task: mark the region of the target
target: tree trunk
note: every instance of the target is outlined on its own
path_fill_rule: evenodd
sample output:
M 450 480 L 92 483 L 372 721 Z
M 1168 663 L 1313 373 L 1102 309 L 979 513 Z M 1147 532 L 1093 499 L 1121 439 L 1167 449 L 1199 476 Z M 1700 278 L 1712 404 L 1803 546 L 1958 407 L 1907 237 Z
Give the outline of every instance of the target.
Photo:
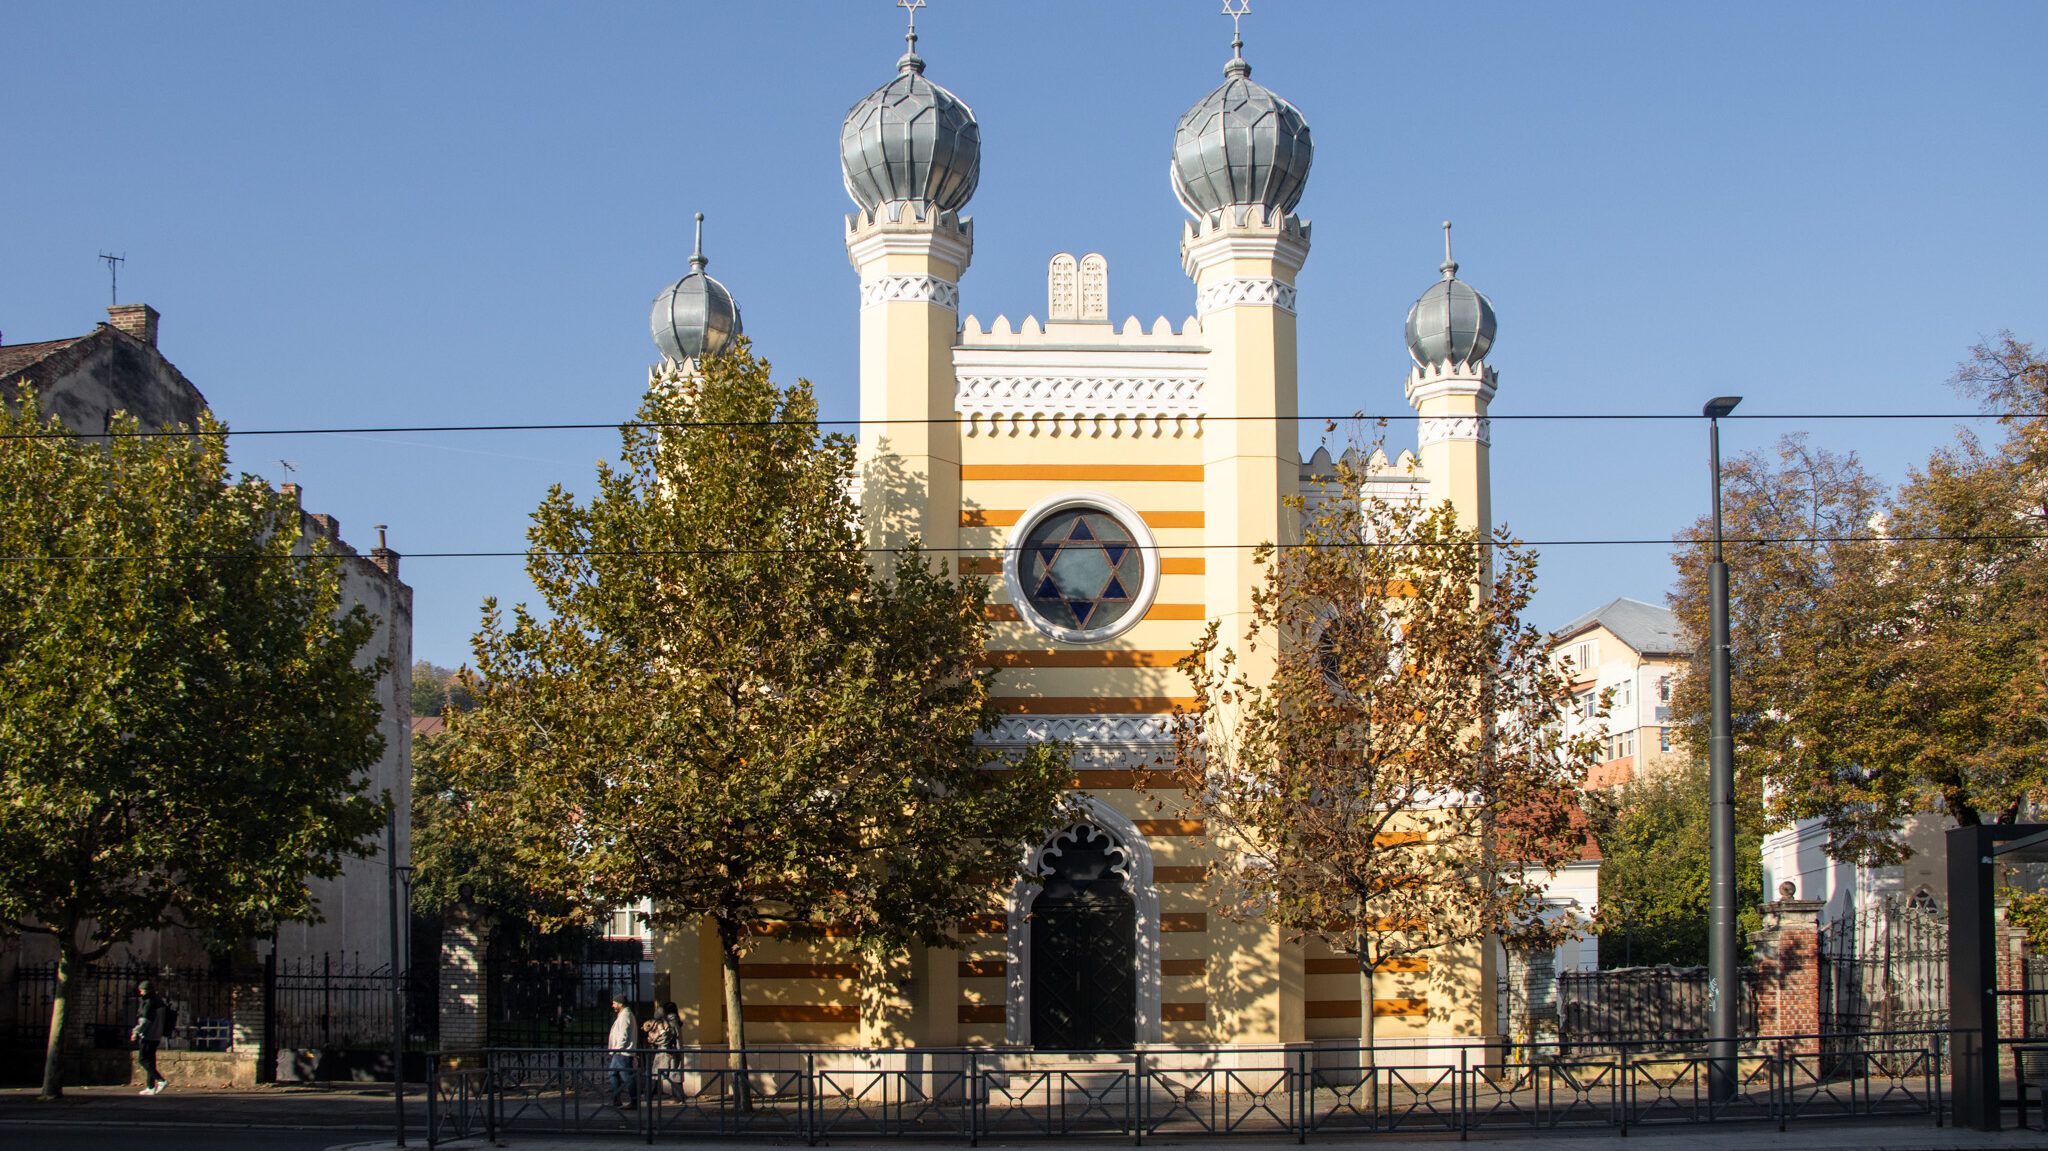
M 62 1067 L 68 1023 L 70 995 L 78 964 L 78 949 L 72 931 L 63 931 L 57 935 L 59 948 L 51 1010 L 49 1034 L 46 1049 L 42 1088 L 40 1098 L 52 1102 L 62 1097 Z
M 1367 904 L 1362 897 L 1359 902 L 1359 924 L 1356 935 L 1356 944 L 1362 980 L 1361 1024 L 1362 1070 L 1376 1068 L 1376 1018 L 1375 1005 L 1376 963 L 1373 958 L 1366 918 Z
M 751 1109 L 745 1041 L 742 988 L 739 967 L 740 952 L 739 947 L 740 927 L 719 919 L 718 926 L 722 961 L 726 1041 L 731 1059 L 730 1065 L 735 1073 L 734 1094 L 738 1108 L 743 1112 Z

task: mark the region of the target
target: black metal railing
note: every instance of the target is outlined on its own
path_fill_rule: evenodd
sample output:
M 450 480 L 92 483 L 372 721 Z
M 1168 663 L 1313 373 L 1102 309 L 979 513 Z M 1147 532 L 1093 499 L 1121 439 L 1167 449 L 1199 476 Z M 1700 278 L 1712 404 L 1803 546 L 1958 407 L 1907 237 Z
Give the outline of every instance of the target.
M 1661 966 L 1566 972 L 1557 975 L 1558 1038 L 1565 1044 L 1690 1042 L 1709 1035 L 1709 981 L 1706 967 Z M 1738 1001 L 1738 1030 L 1742 1036 L 1753 1036 L 1757 1028 L 1755 971 L 1744 970 L 1742 993 Z
M 430 1055 L 428 1146 L 450 1139 L 563 1133 L 661 1140 L 756 1135 L 815 1144 L 835 1137 L 932 1135 L 969 1141 L 1106 1137 L 1132 1140 L 1203 1135 L 1290 1136 L 1588 1127 L 1614 1128 L 1746 1120 L 1765 1124 L 1889 1115 L 1943 1122 L 1947 1035 L 1939 1031 L 1854 1036 L 1789 1036 L 1741 1040 L 1732 1096 L 1714 1099 L 1707 1040 L 1561 1045 L 1531 1059 L 1498 1044 L 1410 1048 L 1168 1048 L 1105 1052 L 1056 1052 L 1016 1049 L 749 1048 L 743 1062 L 724 1049 L 640 1050 L 620 1057 L 601 1049 L 491 1049 Z
M 70 991 L 68 1013 L 88 1046 L 107 1050 L 125 1047 L 138 1014 L 138 982 L 149 978 L 158 992 L 179 1013 L 175 1037 L 194 1050 L 228 1050 L 233 1036 L 232 1020 L 236 978 L 225 964 L 207 967 L 170 967 L 133 963 L 87 963 L 75 974 Z M 14 977 L 16 1006 L 14 1044 L 18 1048 L 40 1048 L 47 1040 L 56 983 L 55 962 L 18 966 Z

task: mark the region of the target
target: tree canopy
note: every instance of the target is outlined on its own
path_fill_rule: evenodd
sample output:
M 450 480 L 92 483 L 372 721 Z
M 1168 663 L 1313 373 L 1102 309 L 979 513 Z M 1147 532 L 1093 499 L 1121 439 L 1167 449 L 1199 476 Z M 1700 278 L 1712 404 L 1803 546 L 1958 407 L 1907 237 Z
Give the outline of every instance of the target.
M 450 775 L 465 792 L 469 825 L 506 843 L 528 885 L 573 906 L 572 919 L 652 900 L 654 924 L 687 931 L 706 918 L 717 928 L 725 971 L 728 1042 L 744 1044 L 739 957 L 773 934 L 884 953 L 912 944 L 950 945 L 957 920 L 997 910 L 998 878 L 1020 873 L 1020 842 L 1043 835 L 1066 809 L 1065 749 L 1046 745 L 1003 764 L 975 739 L 998 719 L 982 659 L 987 589 L 980 579 L 954 579 L 913 548 L 869 562 L 852 493 L 854 442 L 819 432 L 810 385 L 779 388 L 745 347 L 703 362 L 701 375 L 672 372 L 651 384 L 616 465 L 602 464 L 587 502 L 557 486 L 534 514 L 528 567 L 548 614 L 488 605 L 477 639 L 478 707 L 453 716 Z
M 1387 495 L 1349 452 L 1319 498 L 1292 501 L 1303 522 L 1300 543 L 1259 549 L 1267 578 L 1253 593 L 1253 615 L 1240 645 L 1227 644 L 1214 623 L 1181 666 L 1193 682 L 1195 703 L 1180 725 L 1174 765 L 1180 808 L 1200 819 L 1224 857 L 1218 899 L 1225 913 L 1263 918 L 1298 936 L 1317 936 L 1341 953 L 1356 953 L 1364 972 L 1416 969 L 1399 961 L 1497 934 L 1542 934 L 1558 927 L 1541 902 L 1544 881 L 1576 856 L 1583 836 L 1572 825 L 1576 787 L 1598 755 L 1597 739 L 1564 735 L 1571 683 L 1549 656 L 1549 638 L 1521 620 L 1533 590 L 1535 558 L 1504 532 L 1490 537 L 1460 526 L 1452 505 L 1427 506 L 1403 494 Z
M 318 919 L 308 880 L 339 875 L 346 856 L 369 853 L 385 822 L 387 797 L 367 795 L 367 773 L 383 752 L 375 691 L 385 663 L 357 658 L 377 624 L 360 605 L 343 611 L 338 563 L 323 539 L 302 540 L 297 503 L 254 476 L 228 476 L 224 425 L 205 415 L 190 435 L 137 435 L 133 420 L 114 419 L 106 436 L 76 437 L 44 419 L 32 399 L 0 418 L 0 724 L 0 921 L 8 930 L 53 935 L 60 953 L 43 1093 L 57 1095 L 70 984 L 79 966 L 147 928 L 182 927 L 223 948 L 286 921 Z
M 1778 818 L 1818 818 L 1826 825 L 1834 858 L 1870 865 L 1898 862 L 1907 850 L 1896 833 L 1913 812 L 1938 811 L 1960 825 L 2012 821 L 2041 799 L 2048 766 L 2048 493 L 2042 464 L 2048 463 L 2048 370 L 2028 346 L 2008 338 L 1976 348 L 1953 380 L 1999 415 L 2007 437 L 1991 447 L 1966 431 L 1889 493 L 1855 461 L 1788 436 L 1771 456 L 1752 452 L 1724 467 L 1725 523 L 1730 567 L 1734 729 L 1745 786 Z M 1707 524 L 1702 520 L 1682 535 L 1673 608 L 1694 635 L 1705 635 Z M 1707 684 L 1696 675 L 1682 684 L 1675 701 L 1697 752 L 1706 746 Z

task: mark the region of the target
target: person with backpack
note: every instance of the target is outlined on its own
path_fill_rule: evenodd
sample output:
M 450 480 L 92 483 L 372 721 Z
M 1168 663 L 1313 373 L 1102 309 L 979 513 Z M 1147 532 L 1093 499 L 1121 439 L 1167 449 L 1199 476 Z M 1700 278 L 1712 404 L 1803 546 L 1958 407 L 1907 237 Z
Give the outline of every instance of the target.
M 130 1036 L 137 1043 L 137 1059 L 145 1080 L 141 1095 L 156 1095 L 169 1085 L 157 1068 L 156 1055 L 164 1037 L 175 1025 L 175 1010 L 162 998 L 156 994 L 152 980 L 142 980 L 137 987 L 140 1000 L 137 1019 Z

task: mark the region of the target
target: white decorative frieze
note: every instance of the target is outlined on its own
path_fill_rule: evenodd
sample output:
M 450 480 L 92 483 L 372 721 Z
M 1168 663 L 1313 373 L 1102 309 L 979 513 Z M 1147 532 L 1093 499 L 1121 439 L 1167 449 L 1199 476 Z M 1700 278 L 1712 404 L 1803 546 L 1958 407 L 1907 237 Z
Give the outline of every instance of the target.
M 956 283 L 926 274 L 889 274 L 863 280 L 861 284 L 861 305 L 863 309 L 890 302 L 924 302 L 957 312 L 959 305 L 959 289 Z
M 1418 440 L 1420 446 L 1449 441 L 1470 441 L 1490 446 L 1490 419 L 1483 417 L 1470 415 L 1425 417 L 1419 421 Z
M 1112 716 L 1069 715 L 1065 716 L 1031 716 L 1014 715 L 1003 717 L 993 732 L 982 738 L 984 742 L 997 745 L 1023 745 L 1055 740 L 1067 741 L 1078 746 L 1095 745 L 1164 745 L 1173 743 L 1173 718 L 1169 715 Z
M 959 375 L 954 409 L 965 418 L 967 435 L 1003 434 L 1178 435 L 1196 431 L 1205 409 L 1202 378 L 1195 376 Z
M 1199 313 L 1205 315 L 1230 306 L 1271 306 L 1290 313 L 1295 313 L 1297 294 L 1295 285 L 1274 278 L 1254 277 L 1236 277 L 1215 282 L 1203 288 L 1200 295 Z

